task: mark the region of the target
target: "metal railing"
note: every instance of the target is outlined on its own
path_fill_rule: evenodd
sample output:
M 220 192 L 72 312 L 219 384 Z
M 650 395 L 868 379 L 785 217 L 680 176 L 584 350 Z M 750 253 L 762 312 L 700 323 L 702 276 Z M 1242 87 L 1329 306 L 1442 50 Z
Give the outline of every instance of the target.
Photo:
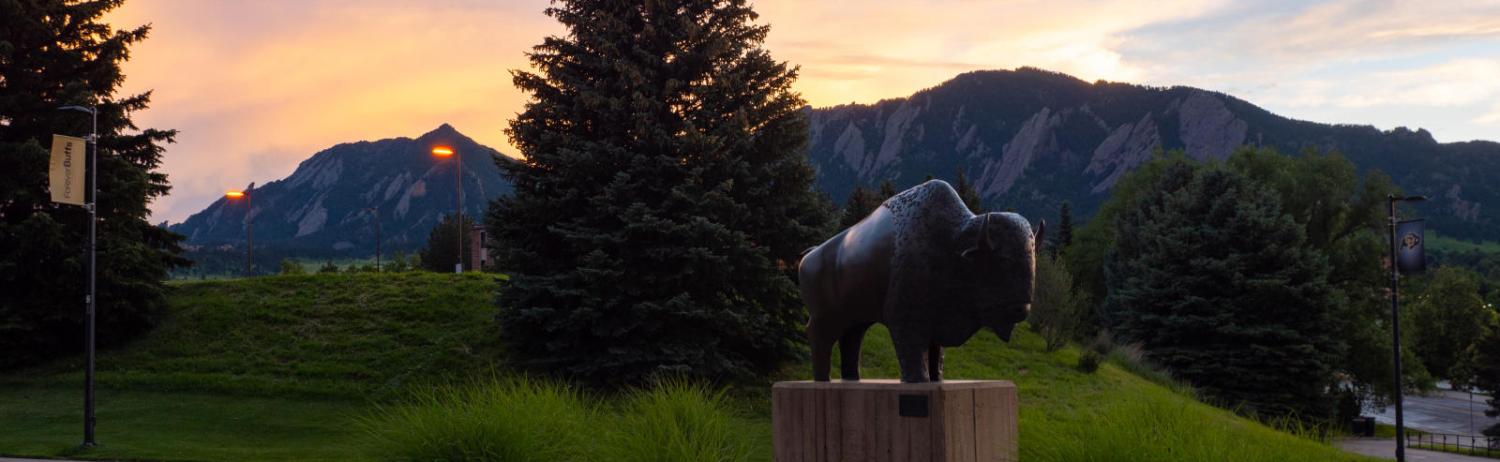
M 1406 446 L 1416 449 L 1425 449 L 1484 456 L 1489 457 L 1500 457 L 1500 438 L 1483 436 L 1434 433 L 1413 433 L 1406 434 Z

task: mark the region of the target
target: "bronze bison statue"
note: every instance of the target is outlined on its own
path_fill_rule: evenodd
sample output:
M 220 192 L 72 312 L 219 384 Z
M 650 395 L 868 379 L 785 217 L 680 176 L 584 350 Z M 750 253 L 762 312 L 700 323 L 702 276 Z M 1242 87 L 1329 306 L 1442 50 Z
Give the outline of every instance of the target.
M 859 380 L 860 345 L 867 329 L 877 321 L 888 328 L 898 356 L 902 383 L 942 380 L 942 348 L 960 346 L 982 327 L 991 328 L 1002 340 L 1009 341 L 1013 327 L 1027 317 L 1034 293 L 1035 253 L 1044 233 L 1045 221 L 1033 232 L 1029 223 L 1015 213 L 972 214 L 949 183 L 933 179 L 889 198 L 866 218 L 805 253 L 798 266 L 798 283 L 810 315 L 806 330 L 812 348 L 814 381 L 829 381 L 831 351 L 835 342 L 839 343 L 842 380 Z

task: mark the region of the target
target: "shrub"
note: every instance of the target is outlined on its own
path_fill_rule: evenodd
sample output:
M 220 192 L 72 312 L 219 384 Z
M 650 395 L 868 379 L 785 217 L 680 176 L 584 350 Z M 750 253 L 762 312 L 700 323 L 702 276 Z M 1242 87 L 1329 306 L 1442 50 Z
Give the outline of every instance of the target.
M 1035 300 L 1030 315 L 1030 323 L 1045 341 L 1046 351 L 1055 351 L 1083 332 L 1089 303 L 1085 297 L 1073 290 L 1073 281 L 1063 261 L 1047 253 L 1039 253 L 1036 258 Z
M 594 460 L 588 457 L 590 438 L 596 434 L 588 426 L 598 420 L 588 401 L 570 387 L 551 382 L 522 379 L 501 379 L 490 383 L 440 387 L 418 394 L 411 404 L 383 409 L 362 421 L 372 456 L 385 460 L 460 461 L 535 461 Z
M 299 263 L 291 259 L 282 259 L 280 263 L 280 269 L 279 274 L 284 275 L 297 275 L 306 274 L 306 269 Z
M 1081 371 L 1087 373 L 1094 373 L 1099 368 L 1102 358 L 1100 354 L 1092 350 L 1086 350 L 1079 356 L 1077 368 Z
M 733 421 L 727 410 L 724 393 L 711 391 L 703 387 L 680 381 L 665 381 L 652 388 L 633 392 L 628 398 L 619 418 L 618 431 L 612 432 L 605 449 L 596 460 L 654 462 L 734 462 L 748 460 L 749 448 L 744 445 L 744 439 L 733 429 Z

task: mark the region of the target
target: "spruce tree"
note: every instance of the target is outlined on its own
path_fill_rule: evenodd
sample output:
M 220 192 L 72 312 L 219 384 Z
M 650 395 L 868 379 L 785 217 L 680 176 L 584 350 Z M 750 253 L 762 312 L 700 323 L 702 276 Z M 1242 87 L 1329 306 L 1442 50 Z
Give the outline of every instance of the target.
M 130 47 L 146 38 L 149 26 L 119 31 L 101 20 L 106 13 L 120 6 L 124 1 L 0 0 L 0 173 L 0 288 L 0 369 L 81 350 L 86 286 L 88 213 L 80 206 L 52 204 L 48 187 L 49 148 L 54 133 L 82 137 L 91 133 L 90 115 L 57 109 L 64 105 L 98 106 L 98 204 L 97 310 L 99 344 L 115 344 L 147 329 L 164 305 L 164 281 L 170 268 L 188 263 L 177 256 L 181 237 L 148 223 L 149 203 L 170 190 L 166 176 L 158 170 L 164 145 L 174 139 L 175 130 L 137 129 L 131 114 L 147 109 L 151 94 L 117 95 L 124 78 L 120 65 L 128 59 Z
M 806 317 L 793 278 L 802 251 L 822 238 L 832 210 L 812 188 L 814 173 L 804 157 L 807 132 L 800 96 L 791 90 L 797 69 L 776 61 L 761 47 L 770 28 L 753 23 L 756 16 L 745 0 L 621 2 L 598 0 L 559 0 L 545 12 L 566 27 L 566 34 L 548 37 L 528 55 L 535 72 L 514 71 L 514 84 L 532 97 L 507 130 L 526 160 L 501 166 L 516 185 L 515 195 L 495 200 L 487 217 L 500 268 L 512 277 L 498 298 L 501 335 L 517 361 L 526 367 L 601 385 L 638 383 L 660 373 L 719 379 L 759 377 L 806 353 L 801 329 Z
M 1139 198 L 1117 218 L 1116 250 L 1107 258 L 1106 275 L 1109 290 L 1104 312 L 1115 333 L 1126 341 L 1142 343 L 1148 357 L 1203 392 L 1210 399 L 1265 415 L 1295 414 L 1312 420 L 1328 416 L 1332 410 L 1327 393 L 1335 383 L 1334 366 L 1344 347 L 1333 334 L 1343 328 L 1336 317 L 1325 258 L 1308 247 L 1301 226 L 1282 211 L 1275 193 L 1240 174 L 1218 167 L 1175 164 L 1168 167 L 1151 192 Z
M 452 214 L 443 216 L 430 232 L 426 245 L 420 252 L 420 257 L 423 269 L 436 272 L 453 272 L 458 261 L 459 245 L 459 233 L 465 233 L 475 225 L 473 218 L 468 215 L 463 216 L 462 225 L 456 226 L 457 222 Z M 473 259 L 472 243 L 466 238 L 463 242 L 463 259 L 465 271 L 478 270 Z
M 1073 229 L 1070 206 L 1069 202 L 1065 201 L 1060 205 L 1059 216 L 1059 224 L 1057 236 L 1055 243 L 1056 253 L 1062 253 L 1068 246 L 1072 244 L 1073 233 Z
M 893 182 L 888 179 L 884 179 L 879 185 L 879 193 L 878 198 L 881 203 L 897 194 L 898 192 Z
M 972 183 L 967 178 L 961 168 L 956 174 L 954 187 L 965 204 L 970 211 L 976 214 L 983 213 L 982 199 Z
M 867 216 L 883 203 L 883 199 L 877 197 L 862 186 L 856 185 L 842 209 L 839 225 L 840 229 L 845 229 L 856 224 Z

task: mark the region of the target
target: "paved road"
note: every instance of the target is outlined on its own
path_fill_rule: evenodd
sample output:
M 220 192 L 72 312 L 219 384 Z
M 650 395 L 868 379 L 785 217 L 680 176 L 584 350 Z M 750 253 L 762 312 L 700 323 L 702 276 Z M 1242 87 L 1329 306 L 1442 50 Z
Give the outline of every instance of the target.
M 1395 460 L 1394 452 L 1395 448 L 1394 439 L 1359 438 L 1342 440 L 1338 442 L 1338 446 L 1346 451 L 1369 456 Z M 1442 452 L 1419 450 L 1409 448 L 1405 450 L 1406 460 L 1410 462 L 1494 462 L 1495 459 L 1467 456 Z
M 1474 394 L 1471 402 L 1469 393 L 1441 390 L 1431 396 L 1405 396 L 1404 420 L 1407 427 L 1435 433 L 1443 433 L 1465 435 L 1473 435 L 1492 425 L 1500 423 L 1500 418 L 1492 418 L 1484 415 L 1486 395 Z M 1394 406 L 1389 406 L 1380 413 L 1374 414 L 1379 423 L 1394 424 Z M 1471 424 L 1471 404 L 1473 420 Z

